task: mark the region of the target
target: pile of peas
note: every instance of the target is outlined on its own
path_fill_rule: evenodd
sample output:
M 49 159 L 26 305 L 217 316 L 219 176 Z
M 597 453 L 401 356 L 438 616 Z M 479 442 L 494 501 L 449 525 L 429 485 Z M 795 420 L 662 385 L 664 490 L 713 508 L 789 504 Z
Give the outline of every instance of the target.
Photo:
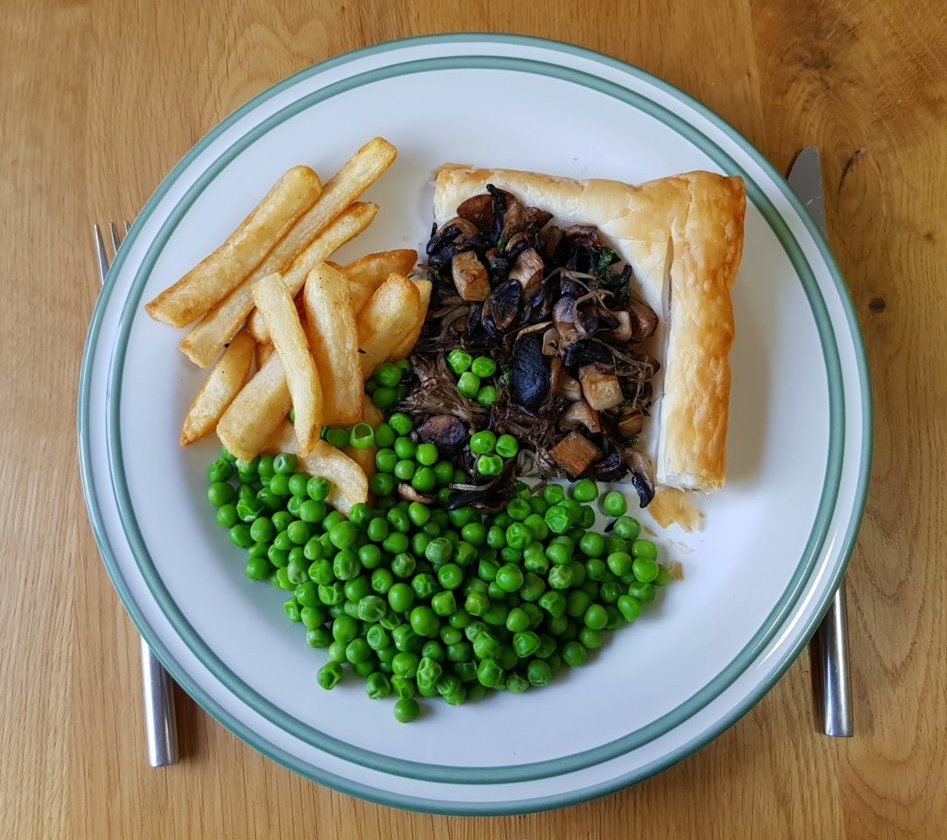
M 458 348 L 451 351 L 447 356 L 447 363 L 451 370 L 458 376 L 457 387 L 458 392 L 486 408 L 490 407 L 497 399 L 497 390 L 494 384 L 484 382 L 496 374 L 497 366 L 494 360 L 486 356 L 473 357 L 466 351 Z
M 396 698 L 393 715 L 400 722 L 414 721 L 421 711 L 416 698 L 442 698 L 452 706 L 501 690 L 518 693 L 547 684 L 561 668 L 582 666 L 605 641 L 604 634 L 634 621 L 671 575 L 658 561 L 655 543 L 640 537 L 640 524 L 628 515 L 624 495 L 611 491 L 600 500 L 603 512 L 613 519 L 605 534 L 593 530 L 598 486 L 582 479 L 568 492 L 559 484 L 548 484 L 536 491 L 519 482 L 514 497 L 499 514 L 485 514 L 467 506 L 448 512 L 449 484 L 459 479 L 450 461 L 441 458 L 435 445 L 413 441 L 411 418 L 397 412 L 377 428 L 353 429 L 350 442 L 371 440 L 378 448 L 378 472 L 370 479 L 374 505 L 354 504 L 347 518 L 326 503 L 332 485 L 324 478 L 299 472 L 296 456 L 285 453 L 244 462 L 225 451 L 208 469 L 208 498 L 233 544 L 247 552 L 245 575 L 290 593 L 283 609 L 288 620 L 303 624 L 310 647 L 327 649 L 328 661 L 317 672 L 317 682 L 329 690 L 341 681 L 345 664 L 363 679 L 370 699 Z M 397 493 L 397 482 L 406 482 L 438 500 L 432 505 L 402 500 Z

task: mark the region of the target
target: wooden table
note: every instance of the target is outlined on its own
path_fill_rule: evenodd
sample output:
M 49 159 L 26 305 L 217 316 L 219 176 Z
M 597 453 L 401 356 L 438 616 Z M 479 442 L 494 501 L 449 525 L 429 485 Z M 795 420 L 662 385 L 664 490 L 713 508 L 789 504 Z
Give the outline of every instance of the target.
M 6 0 L 0 32 L 0 223 L 4 244 L 2 425 L 0 729 L 0 836 L 12 838 L 261 837 L 375 838 L 720 837 L 943 837 L 947 823 L 947 540 L 947 446 L 947 284 L 947 7 L 936 0 L 774 0 L 553 2 L 294 0 L 154 0 Z M 784 170 L 797 148 L 814 142 L 825 152 L 830 238 L 848 280 L 869 348 L 876 405 L 876 445 L 871 496 L 848 580 L 858 737 L 830 741 L 814 731 L 808 660 L 805 654 L 757 707 L 711 746 L 655 779 L 602 800 L 552 813 L 492 820 L 418 816 L 360 802 L 297 778 L 244 745 L 181 695 L 177 700 L 184 760 L 170 770 L 147 769 L 142 728 L 137 635 L 109 584 L 87 524 L 77 471 L 75 415 L 79 359 L 98 288 L 91 246 L 91 221 L 133 217 L 165 173 L 203 133 L 248 98 L 295 70 L 350 49 L 408 35 L 471 29 L 515 32 L 567 40 L 626 59 L 670 81 L 716 110 Z

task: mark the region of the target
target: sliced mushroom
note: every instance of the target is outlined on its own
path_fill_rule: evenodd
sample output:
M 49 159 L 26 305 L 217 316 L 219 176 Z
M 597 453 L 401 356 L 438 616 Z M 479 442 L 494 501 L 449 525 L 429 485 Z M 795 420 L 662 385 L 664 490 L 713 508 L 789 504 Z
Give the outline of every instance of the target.
M 429 256 L 441 251 L 444 247 L 462 237 L 469 237 L 476 236 L 479 232 L 475 224 L 464 218 L 456 217 L 447 222 L 433 233 L 426 247 L 426 252 Z
M 559 421 L 560 428 L 564 430 L 578 429 L 581 425 L 588 431 L 594 434 L 601 433 L 601 425 L 598 412 L 592 408 L 586 401 L 581 399 L 570 404 L 560 416 Z
M 418 491 L 410 484 L 406 482 L 400 482 L 397 486 L 398 492 L 402 499 L 412 502 L 419 502 L 426 505 L 432 505 L 437 500 L 433 497 L 422 494 Z
M 631 482 L 638 494 L 641 507 L 646 507 L 653 499 L 655 492 L 655 487 L 652 464 L 648 458 L 639 450 L 626 447 L 623 451 L 623 459 L 629 471 Z
M 563 349 L 563 362 L 571 369 L 577 369 L 597 362 L 606 364 L 612 362 L 612 356 L 608 349 L 597 341 L 589 340 L 582 340 L 567 346 Z
M 566 347 L 573 344 L 579 340 L 580 336 L 575 323 L 575 314 L 574 309 L 575 299 L 564 294 L 555 303 L 553 309 L 553 319 L 561 340 L 561 346 Z
M 541 242 L 540 253 L 546 260 L 552 262 L 555 256 L 558 247 L 563 238 L 563 230 L 556 225 L 549 225 L 541 232 Z
M 528 225 L 538 230 L 544 227 L 552 218 L 552 214 L 533 206 L 527 208 L 526 216 Z
M 579 378 L 582 388 L 583 396 L 590 406 L 599 412 L 619 405 L 624 399 L 618 377 L 614 373 L 603 370 L 599 364 L 584 365 L 579 372 Z
M 572 478 L 576 478 L 586 471 L 590 465 L 601 457 L 602 453 L 599 448 L 578 431 L 573 431 L 557 443 L 551 450 L 551 456 Z
M 612 312 L 618 321 L 617 326 L 602 333 L 602 338 L 607 340 L 611 343 L 615 342 L 626 343 L 631 341 L 633 335 L 631 323 L 631 314 L 626 310 L 620 310 Z
M 560 357 L 557 356 L 552 359 L 551 366 L 551 389 L 553 394 L 565 397 L 568 401 L 574 401 L 582 399 L 582 391 L 580 383 L 568 373 Z
M 558 355 L 558 345 L 559 333 L 554 327 L 550 327 L 543 332 L 542 354 L 546 356 L 554 356 Z
M 490 295 L 491 289 L 488 271 L 474 251 L 465 251 L 455 255 L 452 260 L 451 269 L 454 284 L 461 298 L 467 301 L 484 301 Z
M 541 405 L 549 391 L 550 383 L 549 371 L 546 358 L 542 355 L 542 337 L 536 333 L 517 338 L 513 346 L 513 363 L 511 375 L 511 387 L 510 394 L 513 402 L 529 410 L 535 410 Z
M 522 295 L 522 288 L 516 280 L 508 280 L 495 287 L 485 301 L 483 311 L 484 320 L 491 319 L 495 326 L 501 331 L 509 329 L 515 321 L 519 313 L 519 306 Z
M 542 259 L 534 248 L 528 247 L 521 251 L 509 273 L 509 278 L 517 280 L 521 284 L 526 298 L 531 298 L 540 291 L 543 277 L 544 264 Z
M 583 337 L 596 335 L 600 331 L 613 329 L 618 326 L 619 321 L 615 314 L 602 304 L 597 294 L 591 294 L 576 301 L 575 310 L 575 323 Z
M 494 199 L 488 192 L 468 198 L 457 207 L 457 215 L 475 224 L 481 232 L 488 233 L 492 230 L 494 223 Z
M 506 279 L 510 267 L 510 263 L 506 256 L 502 254 L 495 248 L 490 248 L 485 253 L 485 259 L 494 283 L 498 283 Z
M 422 423 L 416 432 L 419 441 L 434 443 L 442 455 L 451 456 L 462 450 L 465 446 L 469 438 L 468 430 L 464 422 L 457 417 L 445 414 L 439 414 L 430 417 Z
M 658 317 L 651 307 L 642 301 L 632 298 L 627 305 L 630 319 L 631 342 L 639 342 L 645 340 L 653 334 L 658 324 Z

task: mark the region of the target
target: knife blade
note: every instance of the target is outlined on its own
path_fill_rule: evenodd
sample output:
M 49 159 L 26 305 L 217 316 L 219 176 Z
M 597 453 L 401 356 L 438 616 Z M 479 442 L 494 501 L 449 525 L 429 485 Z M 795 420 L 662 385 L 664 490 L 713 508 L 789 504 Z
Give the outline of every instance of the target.
M 821 708 L 823 732 L 830 737 L 853 737 L 853 729 L 845 583 L 844 578 L 840 583 L 825 615 L 810 644 L 810 657 L 816 698 Z M 824 237 L 827 233 L 824 201 L 821 157 L 817 147 L 810 146 L 801 150 L 791 166 L 787 180 Z

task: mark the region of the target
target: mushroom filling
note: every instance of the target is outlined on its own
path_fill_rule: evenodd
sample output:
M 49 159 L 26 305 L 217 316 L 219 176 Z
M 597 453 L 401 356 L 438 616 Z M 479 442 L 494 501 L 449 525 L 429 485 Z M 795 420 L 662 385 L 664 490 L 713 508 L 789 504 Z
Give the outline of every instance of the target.
M 486 192 L 461 202 L 456 217 L 432 232 L 426 247 L 428 276 L 434 286 L 427 320 L 412 358 L 416 383 L 400 408 L 414 417 L 422 433 L 447 451 L 472 479 L 454 494 L 461 504 L 493 505 L 512 496 L 515 475 L 587 478 L 606 481 L 631 480 L 644 507 L 655 495 L 650 460 L 635 446 L 652 404 L 652 378 L 660 366 L 641 346 L 655 331 L 658 315 L 630 289 L 631 270 L 603 241 L 596 227 L 578 224 L 564 229 L 553 223 L 549 213 L 523 204 L 512 194 L 488 184 Z M 495 400 L 487 406 L 460 393 L 445 357 L 456 348 L 492 359 L 497 365 Z M 477 474 L 468 439 L 483 429 L 515 436 L 520 444 L 515 466 L 489 478 Z

